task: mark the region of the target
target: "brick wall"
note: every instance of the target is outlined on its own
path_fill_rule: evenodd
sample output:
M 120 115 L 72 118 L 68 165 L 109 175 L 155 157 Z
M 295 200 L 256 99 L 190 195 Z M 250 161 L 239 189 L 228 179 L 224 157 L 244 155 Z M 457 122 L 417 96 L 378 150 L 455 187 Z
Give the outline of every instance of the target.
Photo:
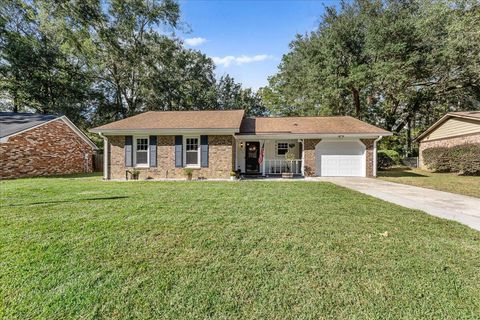
M 316 157 L 315 146 L 322 140 L 320 139 L 305 139 L 303 148 L 304 152 L 304 172 L 305 176 L 315 176 L 316 174 Z
M 375 139 L 360 139 L 363 144 L 365 145 L 366 149 L 366 177 L 374 177 L 374 149 L 374 143 Z
M 194 169 L 193 178 L 222 179 L 228 179 L 233 168 L 235 160 L 234 157 L 234 140 L 233 136 L 221 136 L 209 135 L 208 139 L 209 145 L 209 162 L 208 167 L 204 168 Z M 137 168 L 140 172 L 139 179 L 153 178 L 154 179 L 181 179 L 185 178 L 184 172 L 183 168 L 175 168 L 175 136 L 157 136 L 157 167 L 147 168 Z M 124 156 L 124 148 L 125 136 L 108 136 L 109 144 L 109 179 L 125 179 L 127 170 L 134 169 L 125 167 Z
M 0 143 L 0 179 L 26 177 L 92 172 L 93 158 L 93 152 L 92 147 L 81 138 L 64 122 L 59 119 L 46 124 L 11 137 L 4 143 Z M 84 156 L 86 153 L 88 158 L 85 160 Z
M 434 147 L 451 147 L 456 145 L 469 144 L 480 144 L 480 133 L 476 134 L 468 135 L 449 138 L 429 141 L 424 141 L 420 142 L 419 147 L 419 166 L 424 169 L 426 169 L 423 163 L 423 150 Z

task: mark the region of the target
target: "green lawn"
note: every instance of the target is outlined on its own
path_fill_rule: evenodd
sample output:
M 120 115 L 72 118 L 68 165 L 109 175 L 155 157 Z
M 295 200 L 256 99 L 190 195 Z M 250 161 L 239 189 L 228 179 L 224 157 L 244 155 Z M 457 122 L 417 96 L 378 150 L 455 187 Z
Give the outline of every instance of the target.
M 480 197 L 480 176 L 461 176 L 451 173 L 434 173 L 418 169 L 401 168 L 400 167 L 378 172 L 378 177 L 383 180 L 411 185 L 433 189 L 460 194 L 476 197 Z
M 267 319 L 473 319 L 480 317 L 480 233 L 454 222 L 438 219 L 417 211 L 407 209 L 329 184 L 316 182 L 103 182 L 97 177 L 25 179 L 1 182 L 0 241 L 0 318 L 31 319 L 134 319 L 248 318 Z

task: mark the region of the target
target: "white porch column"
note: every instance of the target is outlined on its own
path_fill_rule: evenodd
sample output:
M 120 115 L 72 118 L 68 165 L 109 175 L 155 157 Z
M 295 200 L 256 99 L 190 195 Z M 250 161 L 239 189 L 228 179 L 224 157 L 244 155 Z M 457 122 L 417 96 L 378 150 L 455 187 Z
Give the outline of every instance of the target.
M 379 136 L 378 138 L 374 140 L 373 160 L 373 169 L 372 167 L 373 176 L 376 177 L 377 175 L 377 143 L 381 138 L 382 140 L 382 136 Z
M 234 152 L 235 156 L 234 163 L 234 170 L 235 172 L 238 168 L 238 140 L 234 138 L 236 137 L 234 136 L 233 135 L 235 143 L 234 144 L 234 148 L 235 148 Z
M 104 161 L 103 166 L 104 164 L 103 173 L 103 178 L 104 180 L 108 180 L 108 141 L 107 137 L 103 136 L 104 144 L 103 159 Z
M 262 176 L 266 176 L 265 167 L 266 167 L 265 163 L 266 165 L 266 151 L 267 149 L 265 145 L 265 140 L 263 140 L 262 147 L 263 145 L 264 155 L 262 165 Z
M 301 175 L 304 176 L 305 176 L 304 169 L 304 139 L 300 139 L 297 141 L 302 144 L 301 147 L 302 147 L 301 158 Z

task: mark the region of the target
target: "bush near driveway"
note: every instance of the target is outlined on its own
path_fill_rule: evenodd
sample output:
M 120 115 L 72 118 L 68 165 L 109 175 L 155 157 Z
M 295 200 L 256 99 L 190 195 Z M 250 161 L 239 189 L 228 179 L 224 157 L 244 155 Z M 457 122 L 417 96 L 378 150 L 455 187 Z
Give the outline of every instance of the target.
M 439 172 L 453 172 L 465 175 L 480 175 L 480 145 L 476 144 L 466 144 L 450 147 L 436 147 L 425 149 L 422 155 L 424 164 L 431 170 Z
M 377 153 L 377 165 L 379 169 L 385 169 L 400 164 L 400 157 L 397 151 L 393 150 L 379 150 Z

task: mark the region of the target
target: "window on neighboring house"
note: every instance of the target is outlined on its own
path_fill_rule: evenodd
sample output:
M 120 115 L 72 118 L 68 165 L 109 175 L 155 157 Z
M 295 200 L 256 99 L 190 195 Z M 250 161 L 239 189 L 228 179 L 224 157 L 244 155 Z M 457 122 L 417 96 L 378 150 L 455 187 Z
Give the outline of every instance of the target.
M 280 155 L 285 155 L 288 151 L 288 143 L 284 142 L 278 142 L 277 145 L 277 155 L 282 156 Z
M 200 157 L 199 142 L 199 138 L 197 137 L 189 137 L 185 138 L 185 166 L 195 167 L 196 166 L 200 166 Z
M 140 166 L 148 166 L 148 138 L 144 137 L 140 138 L 136 138 L 135 141 L 135 165 Z

